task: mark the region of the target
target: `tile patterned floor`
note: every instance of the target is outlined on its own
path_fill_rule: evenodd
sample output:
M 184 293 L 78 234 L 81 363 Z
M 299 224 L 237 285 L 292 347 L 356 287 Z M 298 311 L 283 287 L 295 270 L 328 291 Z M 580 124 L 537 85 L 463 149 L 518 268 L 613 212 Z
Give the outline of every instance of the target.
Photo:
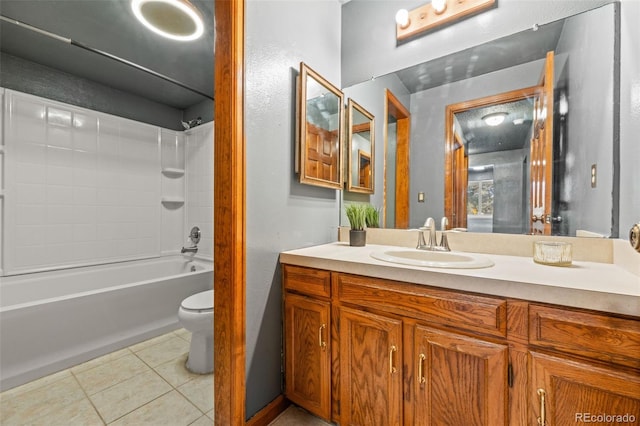
M 304 410 L 296 406 L 292 405 L 275 419 L 274 421 L 270 423 L 270 426 L 329 426 L 332 425 L 310 414 Z
M 200 426 L 213 425 L 213 375 L 199 375 L 188 372 L 184 366 L 189 349 L 190 333 L 182 329 L 143 342 L 12 389 L 0 393 L 0 426 L 72 426 L 137 425 Z

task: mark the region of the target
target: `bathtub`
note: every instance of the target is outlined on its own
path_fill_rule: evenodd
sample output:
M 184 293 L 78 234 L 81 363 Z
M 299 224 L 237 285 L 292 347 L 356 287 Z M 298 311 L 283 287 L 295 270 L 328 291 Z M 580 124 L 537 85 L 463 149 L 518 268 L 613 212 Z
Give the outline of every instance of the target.
M 171 256 L 152 259 L 21 275 L 0 278 L 0 390 L 5 390 L 113 351 L 178 328 L 179 324 L 177 315 L 180 303 L 187 296 L 213 288 L 213 263 L 181 256 Z

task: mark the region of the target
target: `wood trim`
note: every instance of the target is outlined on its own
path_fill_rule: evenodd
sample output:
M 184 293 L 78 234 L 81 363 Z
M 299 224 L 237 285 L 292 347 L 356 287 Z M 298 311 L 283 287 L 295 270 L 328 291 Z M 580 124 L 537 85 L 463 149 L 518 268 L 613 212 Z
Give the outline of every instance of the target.
M 262 409 L 246 422 L 246 426 L 267 426 L 289 407 L 291 403 L 283 395 L 279 395 L 270 403 Z
M 216 397 L 214 403 L 215 425 L 235 425 L 244 424 L 246 419 L 245 358 L 245 289 L 246 285 L 245 268 L 245 149 L 243 112 L 244 108 L 244 0 L 215 0 L 216 39 L 215 44 L 215 99 L 214 128 L 216 141 L 214 145 L 214 230 L 215 234 L 214 257 L 214 392 Z
M 396 165 L 396 188 L 393 189 L 396 195 L 395 205 L 395 228 L 407 228 L 409 223 L 409 161 L 410 151 L 409 147 L 410 133 L 410 113 L 397 97 L 390 91 L 385 89 L 384 140 L 383 177 L 383 215 L 382 222 L 384 227 L 386 227 L 387 197 L 387 191 L 391 190 L 388 186 L 386 181 L 387 167 L 388 134 L 389 116 L 394 116 L 397 120 Z

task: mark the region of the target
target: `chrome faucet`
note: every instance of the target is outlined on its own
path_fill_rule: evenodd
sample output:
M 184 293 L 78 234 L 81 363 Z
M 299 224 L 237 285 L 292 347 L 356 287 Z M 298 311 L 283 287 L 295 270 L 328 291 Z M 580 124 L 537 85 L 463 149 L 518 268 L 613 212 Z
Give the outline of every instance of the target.
M 437 241 L 435 225 L 435 220 L 430 216 L 425 222 L 424 226 L 420 227 L 418 237 L 417 249 L 433 251 L 450 251 L 446 234 L 446 228 L 448 224 L 448 219 L 444 216 L 441 221 L 441 240 L 438 245 Z M 429 238 L 428 243 L 425 242 L 424 231 L 429 230 Z
M 187 253 L 197 253 L 198 249 L 197 244 L 199 243 L 201 236 L 201 232 L 200 230 L 197 226 L 192 228 L 188 237 L 188 240 L 190 240 L 192 244 L 192 246 L 187 248 L 183 247 L 182 246 L 181 252 L 182 254 Z
M 436 239 L 435 222 L 433 218 L 429 216 L 426 220 L 423 226 L 419 228 L 420 231 L 418 237 L 418 241 L 417 248 L 424 250 L 433 250 L 437 246 Z M 428 230 L 429 232 L 429 238 L 428 243 L 425 242 L 424 231 Z

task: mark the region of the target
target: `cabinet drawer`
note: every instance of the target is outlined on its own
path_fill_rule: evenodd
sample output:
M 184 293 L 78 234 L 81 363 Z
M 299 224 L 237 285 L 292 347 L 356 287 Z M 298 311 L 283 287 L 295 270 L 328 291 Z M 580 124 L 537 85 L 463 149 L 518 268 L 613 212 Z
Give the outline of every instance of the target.
M 341 303 L 348 303 L 426 321 L 432 324 L 436 323 L 500 337 L 506 337 L 506 322 L 507 304 L 505 299 L 465 294 L 418 285 L 365 277 L 342 274 L 335 274 L 336 285 L 335 290 Z
M 327 271 L 288 265 L 284 265 L 283 272 L 284 286 L 285 290 L 293 291 L 312 296 L 327 297 L 328 299 L 331 295 L 331 273 Z
M 529 311 L 529 340 L 531 344 L 588 357 L 591 358 L 636 368 L 640 368 L 640 320 L 626 319 L 609 316 L 605 314 L 578 311 L 566 308 L 559 308 L 530 304 Z

